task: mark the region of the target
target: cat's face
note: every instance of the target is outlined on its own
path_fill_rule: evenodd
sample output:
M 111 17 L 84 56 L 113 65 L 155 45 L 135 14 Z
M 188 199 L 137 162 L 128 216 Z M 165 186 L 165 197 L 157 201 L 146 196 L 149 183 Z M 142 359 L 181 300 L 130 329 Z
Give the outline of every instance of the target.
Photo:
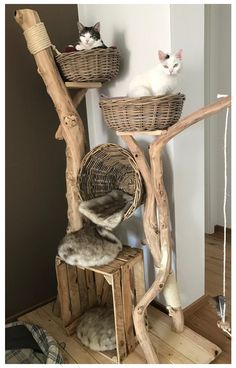
M 160 50 L 158 51 L 159 57 L 159 59 L 163 68 L 163 72 L 167 75 L 173 76 L 178 74 L 180 71 L 182 67 L 182 59 L 183 53 L 182 49 L 175 53 L 171 54 L 170 55 Z
M 80 43 L 86 47 L 88 47 L 88 46 L 92 48 L 94 43 L 100 39 L 100 22 L 96 23 L 93 27 L 84 27 L 82 23 L 78 22 L 79 36 Z

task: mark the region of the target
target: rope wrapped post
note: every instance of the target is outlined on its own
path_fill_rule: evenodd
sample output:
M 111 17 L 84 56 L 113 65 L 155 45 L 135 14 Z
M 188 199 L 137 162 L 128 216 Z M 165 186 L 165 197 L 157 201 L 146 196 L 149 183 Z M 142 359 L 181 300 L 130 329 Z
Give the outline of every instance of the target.
M 66 178 L 68 210 L 68 232 L 76 231 L 82 227 L 82 218 L 78 210 L 79 200 L 76 183 L 81 161 L 85 153 L 85 135 L 83 123 L 74 106 L 68 93 L 54 60 L 52 49 L 52 45 L 45 27 L 41 21 L 37 12 L 29 9 L 23 9 L 15 11 L 15 20 L 23 30 L 27 43 L 28 49 L 34 56 L 38 72 L 41 76 L 46 86 L 47 91 L 51 98 L 55 106 L 60 122 L 60 128 L 57 133 L 56 138 L 65 140 L 66 144 Z

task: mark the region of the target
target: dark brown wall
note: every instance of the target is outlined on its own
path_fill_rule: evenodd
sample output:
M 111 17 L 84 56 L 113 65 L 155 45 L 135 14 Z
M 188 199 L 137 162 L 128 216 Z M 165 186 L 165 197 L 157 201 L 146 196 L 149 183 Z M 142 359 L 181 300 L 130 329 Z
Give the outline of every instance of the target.
M 56 283 L 54 263 L 58 243 L 65 232 L 67 221 L 66 213 L 67 209 L 65 194 L 65 145 L 63 141 L 55 141 L 54 136 L 58 126 L 58 118 L 52 102 L 47 94 L 43 82 L 37 72 L 33 56 L 28 52 L 22 31 L 13 18 L 15 9 L 30 8 L 38 11 L 41 19 L 45 24 L 52 42 L 56 44 L 58 49 L 63 49 L 66 44 L 75 41 L 77 34 L 77 5 L 22 5 L 6 5 L 6 316 L 10 317 L 23 311 L 56 295 Z

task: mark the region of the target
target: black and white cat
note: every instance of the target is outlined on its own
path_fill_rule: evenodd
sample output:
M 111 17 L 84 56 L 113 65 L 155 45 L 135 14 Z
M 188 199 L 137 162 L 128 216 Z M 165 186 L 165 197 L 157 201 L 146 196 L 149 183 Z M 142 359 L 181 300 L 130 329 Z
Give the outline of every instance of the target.
M 128 88 L 128 97 L 155 96 L 170 94 L 174 92 L 178 84 L 178 78 L 182 67 L 183 51 L 181 50 L 171 54 L 164 53 L 163 51 L 159 50 L 158 54 L 159 58 L 159 62 L 156 66 L 150 70 L 134 77 L 130 82 Z
M 75 44 L 75 49 L 79 51 L 82 50 L 89 50 L 95 48 L 107 48 L 107 47 L 103 42 L 101 38 L 100 31 L 100 22 L 97 22 L 94 26 L 90 27 L 85 27 L 82 23 L 78 22 L 79 38 L 79 39 L 76 45 Z

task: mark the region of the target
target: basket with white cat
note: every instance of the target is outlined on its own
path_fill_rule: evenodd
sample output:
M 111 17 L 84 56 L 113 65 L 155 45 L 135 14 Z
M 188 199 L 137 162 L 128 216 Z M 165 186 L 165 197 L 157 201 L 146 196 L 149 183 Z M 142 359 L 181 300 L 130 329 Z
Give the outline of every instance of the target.
M 117 189 L 129 194 L 134 198 L 124 215 L 124 220 L 130 217 L 143 200 L 144 189 L 141 175 L 137 167 L 137 165 L 131 153 L 127 150 L 115 144 L 109 143 L 107 144 L 102 144 L 94 148 L 86 155 L 82 161 L 77 183 L 78 184 L 79 194 L 82 200 L 85 201 L 102 196 L 115 189 Z
M 62 75 L 64 80 L 68 81 L 77 82 L 105 82 L 113 79 L 117 76 L 119 72 L 120 60 L 120 55 L 119 50 L 115 47 L 109 47 L 105 49 L 99 48 L 89 50 L 85 50 L 70 52 L 65 52 L 60 54 L 55 57 L 57 64 Z
M 150 96 L 135 98 L 124 97 L 112 98 L 102 96 L 100 100 L 100 106 L 103 112 L 104 118 L 109 128 L 113 129 L 113 130 L 122 132 L 127 131 L 147 131 L 164 130 L 177 122 L 181 116 L 182 111 L 185 98 L 185 95 L 178 93 L 178 94 L 159 96 Z

